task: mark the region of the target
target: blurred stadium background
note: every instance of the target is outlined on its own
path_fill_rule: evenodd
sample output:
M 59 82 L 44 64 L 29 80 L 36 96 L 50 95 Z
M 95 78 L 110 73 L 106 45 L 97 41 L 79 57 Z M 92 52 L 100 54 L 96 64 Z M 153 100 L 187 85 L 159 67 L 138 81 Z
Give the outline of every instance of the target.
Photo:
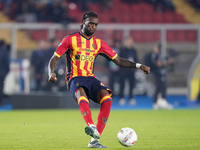
M 129 35 L 133 37 L 139 58 L 139 62 L 143 63 L 143 59 L 146 53 L 150 52 L 155 44 L 161 43 L 162 47 L 162 53 L 164 57 L 175 54 L 175 62 L 168 74 L 168 80 L 167 99 L 177 108 L 199 108 L 198 97 L 200 89 L 200 62 L 200 58 L 199 54 L 200 50 L 200 2 L 196 0 L 104 0 L 17 0 L 0 0 L 0 40 L 4 40 L 10 47 L 10 54 L 11 58 L 10 71 L 6 78 L 4 91 L 6 95 L 5 100 L 6 105 L 1 107 L 1 110 L 35 108 L 76 108 L 77 106 L 72 97 L 65 87 L 64 73 L 63 68 L 58 68 L 59 82 L 54 85 L 47 84 L 47 67 L 44 67 L 44 75 L 42 79 L 43 86 L 52 87 L 50 89 L 35 90 L 35 85 L 33 69 L 31 62 L 31 57 L 33 52 L 41 47 L 40 42 L 45 40 L 44 48 L 50 48 L 49 40 L 55 38 L 60 41 L 68 34 L 79 30 L 83 13 L 90 10 L 96 12 L 99 16 L 100 23 L 96 32 L 95 36 L 102 39 L 110 44 L 116 40 L 123 41 L 123 38 Z M 134 90 L 137 102 L 136 106 L 125 106 L 121 107 L 114 103 L 113 108 L 133 108 L 131 109 L 143 108 L 152 109 L 152 94 L 154 87 L 151 74 L 147 76 L 138 71 L 136 77 L 138 82 Z M 106 85 L 108 85 L 109 69 L 105 59 L 99 56 L 96 62 L 95 75 Z M 95 104 L 90 104 L 94 107 L 99 107 Z

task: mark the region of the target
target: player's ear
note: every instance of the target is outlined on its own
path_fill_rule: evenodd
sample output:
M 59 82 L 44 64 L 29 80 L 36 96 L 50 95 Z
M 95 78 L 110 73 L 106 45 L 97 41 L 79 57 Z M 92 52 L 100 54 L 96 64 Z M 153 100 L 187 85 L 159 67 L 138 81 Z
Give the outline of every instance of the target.
M 83 20 L 82 24 L 85 24 L 85 20 Z

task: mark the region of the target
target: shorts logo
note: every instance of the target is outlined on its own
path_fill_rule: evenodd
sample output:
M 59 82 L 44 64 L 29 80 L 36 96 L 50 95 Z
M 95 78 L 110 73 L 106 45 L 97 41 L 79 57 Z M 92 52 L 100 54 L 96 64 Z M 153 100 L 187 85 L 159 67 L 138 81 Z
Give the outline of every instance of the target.
M 104 84 L 102 83 L 99 84 L 102 86 L 104 86 Z
M 105 125 L 106 125 L 108 119 L 103 117 L 102 120 Z
M 84 111 L 82 114 L 82 116 L 86 116 L 88 113 L 88 111 Z
M 76 83 L 75 87 L 76 85 L 78 88 L 79 84 L 80 83 Z

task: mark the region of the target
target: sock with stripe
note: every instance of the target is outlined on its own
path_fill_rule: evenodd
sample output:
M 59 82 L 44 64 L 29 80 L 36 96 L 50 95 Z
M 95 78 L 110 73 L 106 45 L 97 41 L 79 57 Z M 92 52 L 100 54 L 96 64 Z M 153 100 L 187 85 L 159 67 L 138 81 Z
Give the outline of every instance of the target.
M 107 122 L 109 116 L 112 103 L 112 99 L 109 95 L 105 95 L 101 100 L 100 102 L 101 106 L 100 111 L 98 115 L 97 125 L 96 126 L 99 133 L 101 136 L 101 134 L 103 131 Z
M 89 107 L 89 101 L 85 96 L 81 96 L 80 98 L 79 96 L 78 103 L 80 110 L 81 113 L 83 118 L 84 118 L 85 121 L 88 126 L 95 123 L 93 122 L 92 117 L 91 111 Z

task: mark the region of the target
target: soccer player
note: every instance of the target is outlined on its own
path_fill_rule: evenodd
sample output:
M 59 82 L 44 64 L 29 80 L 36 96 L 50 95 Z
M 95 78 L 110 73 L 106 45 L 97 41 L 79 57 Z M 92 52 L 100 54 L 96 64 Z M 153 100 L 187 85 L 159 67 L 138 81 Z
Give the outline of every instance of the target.
M 54 72 L 57 62 L 63 54 L 65 54 L 67 65 L 67 73 L 66 82 L 69 90 L 78 104 L 82 115 L 87 125 L 85 128 L 85 133 L 91 136 L 92 138 L 87 147 L 96 148 L 107 148 L 107 146 L 104 146 L 99 143 L 99 138 L 103 131 L 108 119 L 110 112 L 112 101 L 111 94 L 112 96 L 112 91 L 97 79 L 94 74 L 93 71 L 95 60 L 98 54 L 105 56 L 108 60 L 112 60 L 116 64 L 121 67 L 134 68 L 138 68 L 142 70 L 146 74 L 150 73 L 150 67 L 137 63 L 127 60 L 118 56 L 116 52 L 109 47 L 107 43 L 102 40 L 95 37 L 93 35 L 99 23 L 98 15 L 94 12 L 86 12 L 82 18 L 82 23 L 80 31 L 66 36 L 58 46 L 54 54 L 50 60 L 49 65 L 49 71 L 48 73 L 50 82 L 57 82 L 56 74 Z M 98 115 L 96 127 L 93 121 L 91 111 L 89 107 L 89 99 L 101 105 L 100 111 Z

